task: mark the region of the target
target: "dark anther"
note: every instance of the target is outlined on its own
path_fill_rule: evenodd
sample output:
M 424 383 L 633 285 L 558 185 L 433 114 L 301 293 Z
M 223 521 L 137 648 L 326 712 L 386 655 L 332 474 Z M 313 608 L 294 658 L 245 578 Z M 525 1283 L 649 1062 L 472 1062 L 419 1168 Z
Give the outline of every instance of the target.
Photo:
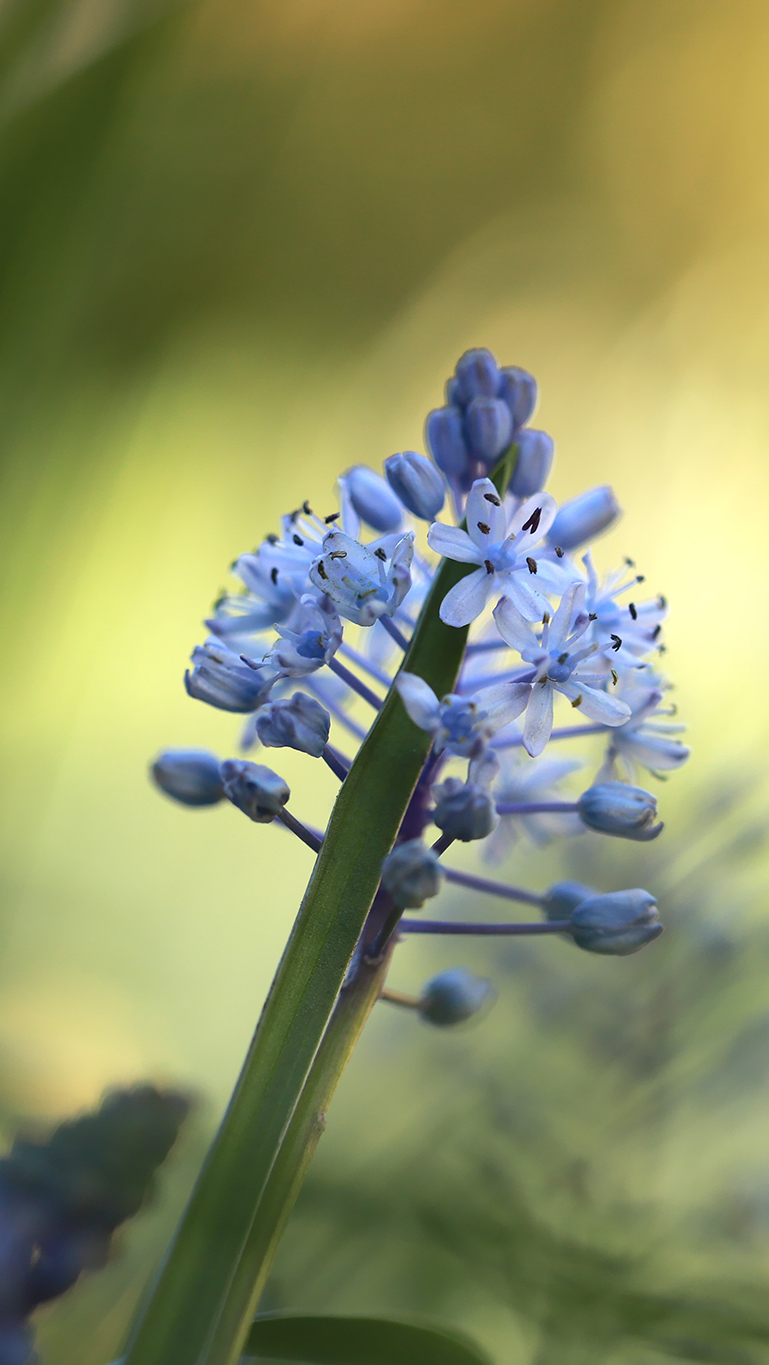
M 637 620 L 637 616 L 638 614 L 635 606 L 632 602 L 628 604 L 628 609 L 631 617 L 634 621 Z
M 556 555 L 560 558 L 564 557 L 564 550 L 559 546 L 555 546 L 555 551 Z
M 641 583 L 645 581 L 645 576 L 643 575 L 637 575 L 636 578 L 636 582 Z
M 335 512 L 330 514 L 324 518 L 324 523 L 328 525 L 336 521 L 340 516 L 340 512 Z
M 323 580 L 328 581 L 328 576 L 323 564 L 322 560 L 318 562 L 318 574 Z
M 598 619 L 596 613 L 590 613 L 588 617 L 589 621 L 594 621 Z
M 491 575 L 495 572 L 493 563 L 488 559 L 484 561 L 484 565 L 486 569 L 487 574 Z
M 611 674 L 614 685 L 616 686 L 618 682 L 618 676 L 617 672 L 613 669 L 611 669 Z
M 635 566 L 635 562 L 630 558 L 626 556 L 624 559 L 626 565 L 631 568 Z
M 307 500 L 305 500 L 302 506 L 302 510 L 305 515 L 310 517 L 312 514 L 312 510 Z
M 295 545 L 300 546 L 300 547 L 304 545 L 304 541 L 298 534 L 294 533 L 292 538 Z
M 274 545 L 278 543 L 279 537 L 274 533 L 269 533 L 265 538 L 267 543 Z
M 665 597 L 663 595 L 659 595 L 657 600 L 658 602 L 659 609 L 665 610 L 667 606 L 667 602 Z
M 561 653 L 558 657 L 558 663 L 562 665 L 566 663 L 569 657 L 568 651 Z
M 659 646 L 658 647 L 658 652 L 661 654 L 667 652 L 667 646 L 663 644 Z
M 531 557 L 527 557 L 526 561 L 531 574 L 537 574 L 537 564 L 536 560 Z
M 344 550 L 338 550 L 330 552 L 329 558 L 333 560 L 343 559 L 347 557 L 347 552 Z
M 478 529 L 485 535 L 490 534 L 491 527 L 487 523 L 479 521 L 477 524 Z
M 661 632 L 662 628 L 661 622 L 654 628 L 651 639 L 656 640 Z
M 537 530 L 540 522 L 542 509 L 540 507 L 536 508 L 522 528 L 523 531 L 529 531 L 533 535 Z
M 290 523 L 294 525 L 296 518 L 300 515 L 301 507 L 291 512 L 288 518 Z
M 571 704 L 573 708 L 578 708 L 581 704 L 583 700 L 583 694 L 579 694 L 572 702 Z
M 273 567 L 270 574 L 271 580 L 273 584 L 277 584 L 278 576 L 278 571 L 277 567 Z
M 622 644 L 622 639 L 615 634 L 611 634 L 610 637 L 613 642 L 612 647 L 611 645 L 613 651 L 616 652 L 621 648 Z
M 381 560 L 385 561 L 387 557 L 385 550 L 381 547 L 378 547 L 374 552 L 375 556 Z
M 490 493 L 484 493 L 484 499 L 488 501 L 493 505 L 498 507 L 501 506 L 501 502 L 499 498 L 496 494 Z
M 545 626 L 549 624 L 551 619 L 549 612 L 545 611 L 543 615 L 542 621 L 542 625 Z

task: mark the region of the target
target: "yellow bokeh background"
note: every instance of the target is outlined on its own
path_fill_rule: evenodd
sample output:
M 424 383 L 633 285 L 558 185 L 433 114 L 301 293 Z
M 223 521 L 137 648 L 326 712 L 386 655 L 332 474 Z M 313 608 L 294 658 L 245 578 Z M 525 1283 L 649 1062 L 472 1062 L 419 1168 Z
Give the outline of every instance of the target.
M 209 1121 L 226 1099 L 310 869 L 310 855 L 223 809 L 190 813 L 161 800 L 146 782 L 146 764 L 163 745 L 204 745 L 234 753 L 238 721 L 188 700 L 180 683 L 186 659 L 230 563 L 303 499 L 330 507 L 338 471 L 422 444 L 422 425 L 459 353 L 476 344 L 536 373 L 542 398 L 537 419 L 557 440 L 556 497 L 609 480 L 626 511 L 621 525 L 597 550 L 602 566 L 627 553 L 671 603 L 667 663 L 695 756 L 660 797 L 672 831 L 691 796 L 723 770 L 761 771 L 766 761 L 766 530 L 769 506 L 769 10 L 755 0 L 539 0 L 491 0 L 479 10 L 453 0 L 205 0 L 169 5 L 62 0 L 9 8 L 0 31 L 0 177 L 3 183 L 0 348 L 4 642 L 0 1091 L 9 1136 L 20 1118 L 48 1122 L 96 1100 L 106 1085 L 147 1075 L 191 1086 L 207 1097 Z M 299 754 L 281 764 L 308 819 L 331 797 L 332 783 Z

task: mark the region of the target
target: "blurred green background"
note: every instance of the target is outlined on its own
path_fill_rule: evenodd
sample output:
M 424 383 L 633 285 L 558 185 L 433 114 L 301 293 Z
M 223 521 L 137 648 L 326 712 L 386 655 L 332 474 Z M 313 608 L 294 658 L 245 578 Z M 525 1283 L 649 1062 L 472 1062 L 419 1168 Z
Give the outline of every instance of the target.
M 310 868 L 310 857 L 226 810 L 177 810 L 149 789 L 145 764 L 162 745 L 199 744 L 234 753 L 238 723 L 185 697 L 181 671 L 229 563 L 302 499 L 329 503 L 337 471 L 421 444 L 422 421 L 461 351 L 481 343 L 540 379 L 539 421 L 558 441 L 557 497 L 610 479 L 627 511 L 598 560 L 629 554 L 672 603 L 667 661 L 695 757 L 661 796 L 668 833 L 643 857 L 584 839 L 561 855 L 524 855 L 521 873 L 540 885 L 576 868 L 606 887 L 647 883 L 665 895 L 666 937 L 632 962 L 588 960 L 559 942 L 524 950 L 404 945 L 392 981 L 407 990 L 436 968 L 464 959 L 495 978 L 501 999 L 493 1016 L 469 1033 L 433 1034 L 381 1006 L 345 1081 L 269 1290 L 275 1306 L 434 1313 L 473 1331 L 501 1362 L 660 1359 L 623 1299 L 712 1281 L 732 1304 L 769 1283 L 769 1006 L 763 889 L 769 389 L 769 10 L 757 0 L 490 0 L 477 10 L 456 0 L 206 0 L 6 0 L 0 12 L 0 508 L 4 639 L 0 1117 L 9 1136 L 20 1121 L 46 1124 L 96 1099 L 105 1085 L 144 1076 L 193 1086 L 205 1099 L 167 1180 L 166 1202 L 134 1227 L 116 1264 L 48 1315 L 40 1336 L 51 1365 L 101 1365 L 113 1355 L 140 1283 L 161 1246 L 236 1072 Z M 283 763 L 300 811 L 316 818 L 333 785 L 299 754 Z M 711 1323 L 675 1339 L 710 1341 L 732 1329 Z

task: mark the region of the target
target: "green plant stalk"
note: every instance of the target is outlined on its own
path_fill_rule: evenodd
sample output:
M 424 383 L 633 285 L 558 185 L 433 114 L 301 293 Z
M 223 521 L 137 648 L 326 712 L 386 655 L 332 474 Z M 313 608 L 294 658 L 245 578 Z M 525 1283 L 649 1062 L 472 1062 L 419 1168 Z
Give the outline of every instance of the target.
M 384 983 L 394 944 L 376 963 L 362 962 L 353 982 L 342 990 L 268 1180 L 206 1357 L 206 1365 L 233 1365 L 239 1358 L 283 1233 L 325 1127 L 325 1115 L 339 1081 Z
M 252 1227 L 256 1211 L 335 1004 L 377 888 L 382 860 L 391 848 L 430 747 L 429 737 L 411 723 L 395 691 L 391 689 L 341 788 L 321 850 L 232 1097 L 174 1239 L 128 1344 L 122 1365 L 208 1365 L 208 1350 Z M 468 630 L 446 626 L 437 615 L 444 596 L 472 567 L 444 559 L 436 575 L 401 666 L 423 678 L 439 696 L 455 686 Z M 516 455 L 514 445 L 501 459 L 492 477 L 500 493 L 506 488 Z

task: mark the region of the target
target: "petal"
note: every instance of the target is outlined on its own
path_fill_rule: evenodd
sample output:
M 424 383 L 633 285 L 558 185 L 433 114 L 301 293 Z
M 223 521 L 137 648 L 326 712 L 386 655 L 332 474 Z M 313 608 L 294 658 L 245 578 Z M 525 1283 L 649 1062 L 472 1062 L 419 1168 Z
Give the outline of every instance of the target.
M 584 583 L 575 580 L 564 593 L 560 604 L 553 617 L 550 627 L 548 641 L 549 648 L 554 651 L 562 649 L 571 631 L 572 620 L 581 607 L 584 596 Z
M 395 687 L 399 694 L 409 717 L 418 727 L 428 731 L 435 729 L 439 723 L 440 711 L 437 697 L 427 683 L 416 675 L 408 672 L 400 672 L 395 680 Z
M 430 528 L 427 539 L 430 547 L 437 553 L 447 558 L 466 563 L 481 563 L 482 555 L 470 539 L 467 532 L 457 527 L 447 525 L 436 521 Z
M 583 714 L 593 721 L 610 726 L 620 725 L 631 716 L 630 709 L 625 703 L 574 678 L 571 682 L 563 684 L 559 689 Z
M 486 547 L 504 540 L 507 524 L 507 515 L 494 485 L 488 478 L 475 480 L 468 496 L 466 507 L 466 517 L 467 533 L 475 545 L 484 553 Z
M 508 597 L 503 597 L 498 603 L 493 612 L 494 619 L 502 639 L 512 648 L 521 653 L 525 650 L 536 650 L 538 646 L 538 641 L 533 631 L 516 606 Z
M 523 737 L 524 747 L 531 756 L 535 757 L 542 753 L 550 737 L 553 723 L 553 685 L 548 681 L 536 684 L 532 689 L 531 698 L 527 707 Z
M 530 683 L 498 683 L 482 689 L 472 695 L 472 700 L 477 702 L 486 713 L 490 726 L 494 732 L 502 728 L 521 714 L 527 707 L 532 689 Z
M 477 617 L 484 609 L 496 580 L 496 575 L 488 573 L 484 567 L 467 575 L 448 592 L 441 605 L 439 614 L 442 621 L 452 626 L 459 627 L 467 625 Z
M 678 768 L 687 760 L 690 754 L 690 748 L 681 742 L 673 739 L 666 739 L 662 736 L 650 734 L 644 730 L 619 735 L 612 743 L 617 743 L 623 753 L 634 759 L 643 766 L 653 771 L 666 771 Z
M 516 549 L 520 549 L 524 553 L 528 553 L 524 546 L 534 545 L 547 534 L 555 518 L 557 511 L 557 502 L 550 493 L 540 492 L 528 499 L 514 516 L 509 529 L 509 536 L 516 539 Z
M 500 762 L 493 750 L 488 749 L 479 757 L 471 760 L 468 767 L 468 781 L 483 787 L 489 788 L 496 779 L 500 770 Z
M 550 602 L 532 584 L 528 569 L 499 575 L 500 585 L 525 619 L 530 622 L 541 621 L 545 612 L 550 613 Z

